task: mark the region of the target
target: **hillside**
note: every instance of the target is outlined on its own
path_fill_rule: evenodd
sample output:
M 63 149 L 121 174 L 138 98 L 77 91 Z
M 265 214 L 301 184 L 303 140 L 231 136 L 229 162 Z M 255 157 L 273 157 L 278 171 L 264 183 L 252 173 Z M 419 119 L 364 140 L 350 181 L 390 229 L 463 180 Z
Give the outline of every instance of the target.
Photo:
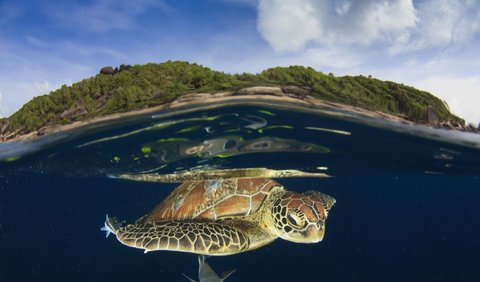
M 129 66 L 123 65 L 117 69 L 105 68 L 97 75 L 69 86 L 65 85 L 49 94 L 33 98 L 18 111 L 8 118 L 0 119 L 0 139 L 5 140 L 37 130 L 43 127 L 70 123 L 74 121 L 85 120 L 114 113 L 130 111 L 155 106 L 169 102 L 187 93 L 212 93 L 220 91 L 232 91 L 251 86 L 299 86 L 309 89 L 309 95 L 322 100 L 345 104 L 395 115 L 413 121 L 438 126 L 447 124 L 451 127 L 459 126 L 465 128 L 463 120 L 451 114 L 446 104 L 431 94 L 405 85 L 363 76 L 351 76 L 337 77 L 332 74 L 326 74 L 303 66 L 278 67 L 265 70 L 258 74 L 228 74 L 210 69 L 196 64 L 176 61 L 169 61 L 164 63 Z

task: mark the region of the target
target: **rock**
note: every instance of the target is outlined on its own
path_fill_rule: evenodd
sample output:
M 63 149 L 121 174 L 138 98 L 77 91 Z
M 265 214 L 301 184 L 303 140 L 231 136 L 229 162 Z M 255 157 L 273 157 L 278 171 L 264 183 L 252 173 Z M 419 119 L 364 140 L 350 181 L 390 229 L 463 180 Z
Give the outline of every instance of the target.
M 67 118 L 72 120 L 79 116 L 87 114 L 88 112 L 85 108 L 81 107 L 79 108 L 77 108 L 66 110 L 60 115 L 60 118 Z
M 120 73 L 122 71 L 128 71 L 131 67 L 131 65 L 127 64 L 121 64 L 119 69 Z
M 454 129 L 454 128 L 451 123 L 449 119 L 448 121 L 443 121 L 439 123 L 439 126 L 445 128 L 450 129 Z
M 7 128 L 9 124 L 8 120 L 5 120 L 2 125 L 1 129 L 0 130 L 0 134 L 4 135 L 2 134 L 6 133 L 7 129 Z
M 281 88 L 284 93 L 287 94 L 293 94 L 293 96 L 297 97 L 304 98 L 310 94 L 312 90 L 306 87 L 290 86 L 285 86 Z
M 13 139 L 18 135 L 18 131 L 14 131 L 16 132 L 11 132 L 3 136 L 2 137 L 2 141 L 5 141 Z
M 153 94 L 155 95 L 153 95 L 147 99 L 147 101 L 159 99 L 165 96 L 165 93 L 161 91 L 158 91 Z
M 37 136 L 41 136 L 45 135 L 47 128 L 46 126 L 41 128 L 37 131 Z
M 260 94 L 269 95 L 280 96 L 284 96 L 284 94 L 281 88 L 280 87 L 260 86 L 254 86 L 256 87 L 252 87 L 244 88 L 239 90 L 234 94 L 241 95 L 256 95 Z
M 60 118 L 68 118 L 70 117 L 75 113 L 76 109 L 71 109 L 63 111 L 60 115 Z
M 122 71 L 128 71 L 131 67 L 131 65 L 125 64 L 121 64 L 120 67 L 116 67 L 114 68 L 110 66 L 103 67 L 100 71 L 100 74 L 109 75 L 114 75 Z
M 468 128 L 467 126 L 468 131 L 475 132 L 479 132 L 479 129 L 476 127 L 475 126 L 473 123 L 469 123 Z
M 100 71 L 100 74 L 109 75 L 113 75 L 115 74 L 115 70 L 110 66 L 105 66 L 107 67 L 103 67 Z
M 435 111 L 435 109 L 431 106 L 429 105 L 426 112 L 427 120 L 428 125 L 435 126 L 435 127 L 439 125 L 439 120 L 438 116 Z
M 468 127 L 463 124 L 460 123 L 456 120 L 449 120 L 445 122 L 445 121 L 439 123 L 439 126 L 442 127 L 455 130 L 463 131 L 467 131 L 468 129 Z

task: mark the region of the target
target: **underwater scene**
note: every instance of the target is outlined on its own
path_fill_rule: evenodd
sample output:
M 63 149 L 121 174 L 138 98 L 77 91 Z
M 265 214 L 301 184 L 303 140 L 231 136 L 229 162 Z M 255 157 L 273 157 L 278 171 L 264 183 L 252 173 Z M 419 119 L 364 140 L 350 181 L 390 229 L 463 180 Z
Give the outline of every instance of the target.
M 322 111 L 285 104 L 239 103 L 235 104 L 168 111 L 104 122 L 43 136 L 33 141 L 0 143 L 0 281 L 190 281 L 292 281 L 480 281 L 478 266 L 480 259 L 480 135 L 399 123 L 340 111 Z

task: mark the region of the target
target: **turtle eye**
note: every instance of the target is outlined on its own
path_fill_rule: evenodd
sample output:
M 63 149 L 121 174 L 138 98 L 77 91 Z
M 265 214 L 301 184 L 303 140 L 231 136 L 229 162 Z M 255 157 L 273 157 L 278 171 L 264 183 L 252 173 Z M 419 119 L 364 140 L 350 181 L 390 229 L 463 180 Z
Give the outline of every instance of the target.
M 303 217 L 301 217 L 293 211 L 289 211 L 287 214 L 287 219 L 290 225 L 296 228 L 302 228 L 304 225 L 305 221 Z

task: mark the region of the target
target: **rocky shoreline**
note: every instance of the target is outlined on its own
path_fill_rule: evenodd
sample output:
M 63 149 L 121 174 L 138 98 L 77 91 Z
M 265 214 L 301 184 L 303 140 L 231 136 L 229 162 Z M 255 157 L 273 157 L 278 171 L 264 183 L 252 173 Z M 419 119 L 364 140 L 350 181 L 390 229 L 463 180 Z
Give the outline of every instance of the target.
M 126 112 L 111 114 L 86 120 L 76 121 L 70 124 L 62 125 L 48 125 L 37 130 L 23 134 L 16 132 L 10 132 L 6 131 L 8 123 L 1 124 L 0 133 L 0 142 L 11 142 L 32 140 L 46 134 L 71 130 L 76 128 L 114 120 L 168 110 L 172 110 L 200 105 L 217 104 L 226 103 L 240 99 L 253 102 L 258 101 L 269 102 L 267 101 L 283 102 L 316 108 L 323 111 L 326 111 L 350 113 L 367 117 L 378 118 L 400 123 L 413 125 L 418 124 L 435 128 L 442 128 L 452 130 L 467 132 L 480 133 L 480 129 L 472 125 L 465 126 L 454 120 L 449 120 L 443 121 L 439 119 L 433 107 L 429 106 L 425 109 L 426 120 L 413 120 L 403 116 L 394 115 L 374 110 L 338 103 L 322 100 L 315 98 L 311 95 L 312 90 L 306 87 L 292 86 L 255 86 L 241 89 L 237 91 L 231 91 L 212 93 L 190 93 L 182 96 L 169 103 L 143 109 Z M 69 112 L 65 111 L 61 116 L 66 116 L 75 115 L 75 112 Z

